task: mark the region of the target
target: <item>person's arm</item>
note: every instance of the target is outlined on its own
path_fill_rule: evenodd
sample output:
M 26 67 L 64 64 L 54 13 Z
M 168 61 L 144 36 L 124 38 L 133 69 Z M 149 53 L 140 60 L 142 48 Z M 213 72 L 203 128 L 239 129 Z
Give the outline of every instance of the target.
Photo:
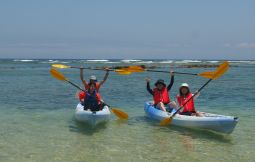
M 196 90 L 195 94 L 192 95 L 196 95 L 192 98 L 195 100 L 200 96 L 200 92 L 197 92 Z
M 84 80 L 83 72 L 83 68 L 81 66 L 80 71 L 80 78 L 85 87 L 86 87 L 87 83 L 85 79 Z
M 170 91 L 173 85 L 174 81 L 174 74 L 172 70 L 170 73 L 171 76 L 171 80 L 169 85 L 167 86 L 167 90 Z
M 104 84 L 107 79 L 109 75 L 109 69 L 108 68 L 104 69 L 106 70 L 106 73 L 103 79 L 99 84 L 100 86 Z
M 150 87 L 150 78 L 146 78 L 147 86 L 147 90 L 152 96 L 153 94 L 153 92 L 151 88 Z

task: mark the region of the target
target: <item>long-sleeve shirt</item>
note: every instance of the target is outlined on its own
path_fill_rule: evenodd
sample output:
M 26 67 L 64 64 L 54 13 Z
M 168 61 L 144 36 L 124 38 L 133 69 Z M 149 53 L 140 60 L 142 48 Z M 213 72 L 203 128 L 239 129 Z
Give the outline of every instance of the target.
M 171 80 L 168 86 L 167 87 L 167 91 L 170 91 L 174 82 L 174 76 L 171 76 Z M 150 82 L 147 82 L 147 91 L 152 95 L 153 95 L 153 91 L 150 87 Z

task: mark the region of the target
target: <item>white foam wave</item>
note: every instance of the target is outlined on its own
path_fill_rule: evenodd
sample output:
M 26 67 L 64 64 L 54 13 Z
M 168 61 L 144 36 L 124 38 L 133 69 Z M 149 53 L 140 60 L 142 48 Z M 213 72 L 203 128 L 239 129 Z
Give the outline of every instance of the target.
M 214 63 L 218 63 L 219 61 L 214 60 L 216 61 L 213 60 L 211 61 L 207 61 L 205 62 Z
M 174 62 L 171 60 L 167 60 L 165 61 L 161 61 L 158 63 L 165 64 L 169 64 Z
M 180 61 L 175 61 L 175 63 L 201 63 L 203 61 L 197 60 L 184 60 Z
M 135 62 L 139 62 L 143 60 L 135 60 L 133 59 L 129 60 L 123 59 L 125 60 L 121 60 L 121 62 L 128 63 Z
M 20 60 L 17 59 L 12 61 L 19 62 L 32 62 L 37 60 L 30 60 L 28 59 Z
M 140 61 L 136 63 L 143 64 L 151 64 L 155 62 L 152 61 Z
M 108 62 L 110 60 L 106 60 L 103 59 L 99 60 L 85 60 L 88 62 Z

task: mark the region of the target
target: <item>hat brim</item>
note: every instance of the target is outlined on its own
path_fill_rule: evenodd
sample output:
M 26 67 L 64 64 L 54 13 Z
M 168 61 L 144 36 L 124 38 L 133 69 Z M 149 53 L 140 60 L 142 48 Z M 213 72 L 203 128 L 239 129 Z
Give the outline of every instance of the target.
M 157 86 L 159 84 L 163 84 L 161 85 L 166 86 L 166 84 L 162 82 L 157 82 L 153 85 Z

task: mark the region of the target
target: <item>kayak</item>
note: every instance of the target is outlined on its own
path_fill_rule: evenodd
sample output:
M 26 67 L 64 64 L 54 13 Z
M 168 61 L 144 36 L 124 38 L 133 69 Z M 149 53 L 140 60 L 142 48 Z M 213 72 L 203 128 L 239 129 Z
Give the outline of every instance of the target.
M 103 123 L 109 122 L 111 113 L 108 106 L 104 106 L 104 108 L 102 110 L 93 112 L 89 110 L 84 110 L 84 106 L 79 103 L 76 108 L 75 115 L 75 117 L 77 121 L 87 123 L 94 127 L 95 126 L 98 124 Z
M 204 115 L 201 117 L 195 116 L 191 116 L 176 114 L 173 118 L 171 124 L 177 126 L 189 128 L 204 129 L 210 130 L 214 131 L 228 134 L 232 133 L 238 121 L 238 118 L 236 117 L 220 115 L 216 114 L 200 112 Z M 155 108 L 151 103 L 152 102 L 146 102 L 144 105 L 144 110 L 148 117 L 156 120 L 161 121 L 166 118 L 170 117 L 175 111 L 174 109 L 170 114 L 169 112 L 165 112 Z

